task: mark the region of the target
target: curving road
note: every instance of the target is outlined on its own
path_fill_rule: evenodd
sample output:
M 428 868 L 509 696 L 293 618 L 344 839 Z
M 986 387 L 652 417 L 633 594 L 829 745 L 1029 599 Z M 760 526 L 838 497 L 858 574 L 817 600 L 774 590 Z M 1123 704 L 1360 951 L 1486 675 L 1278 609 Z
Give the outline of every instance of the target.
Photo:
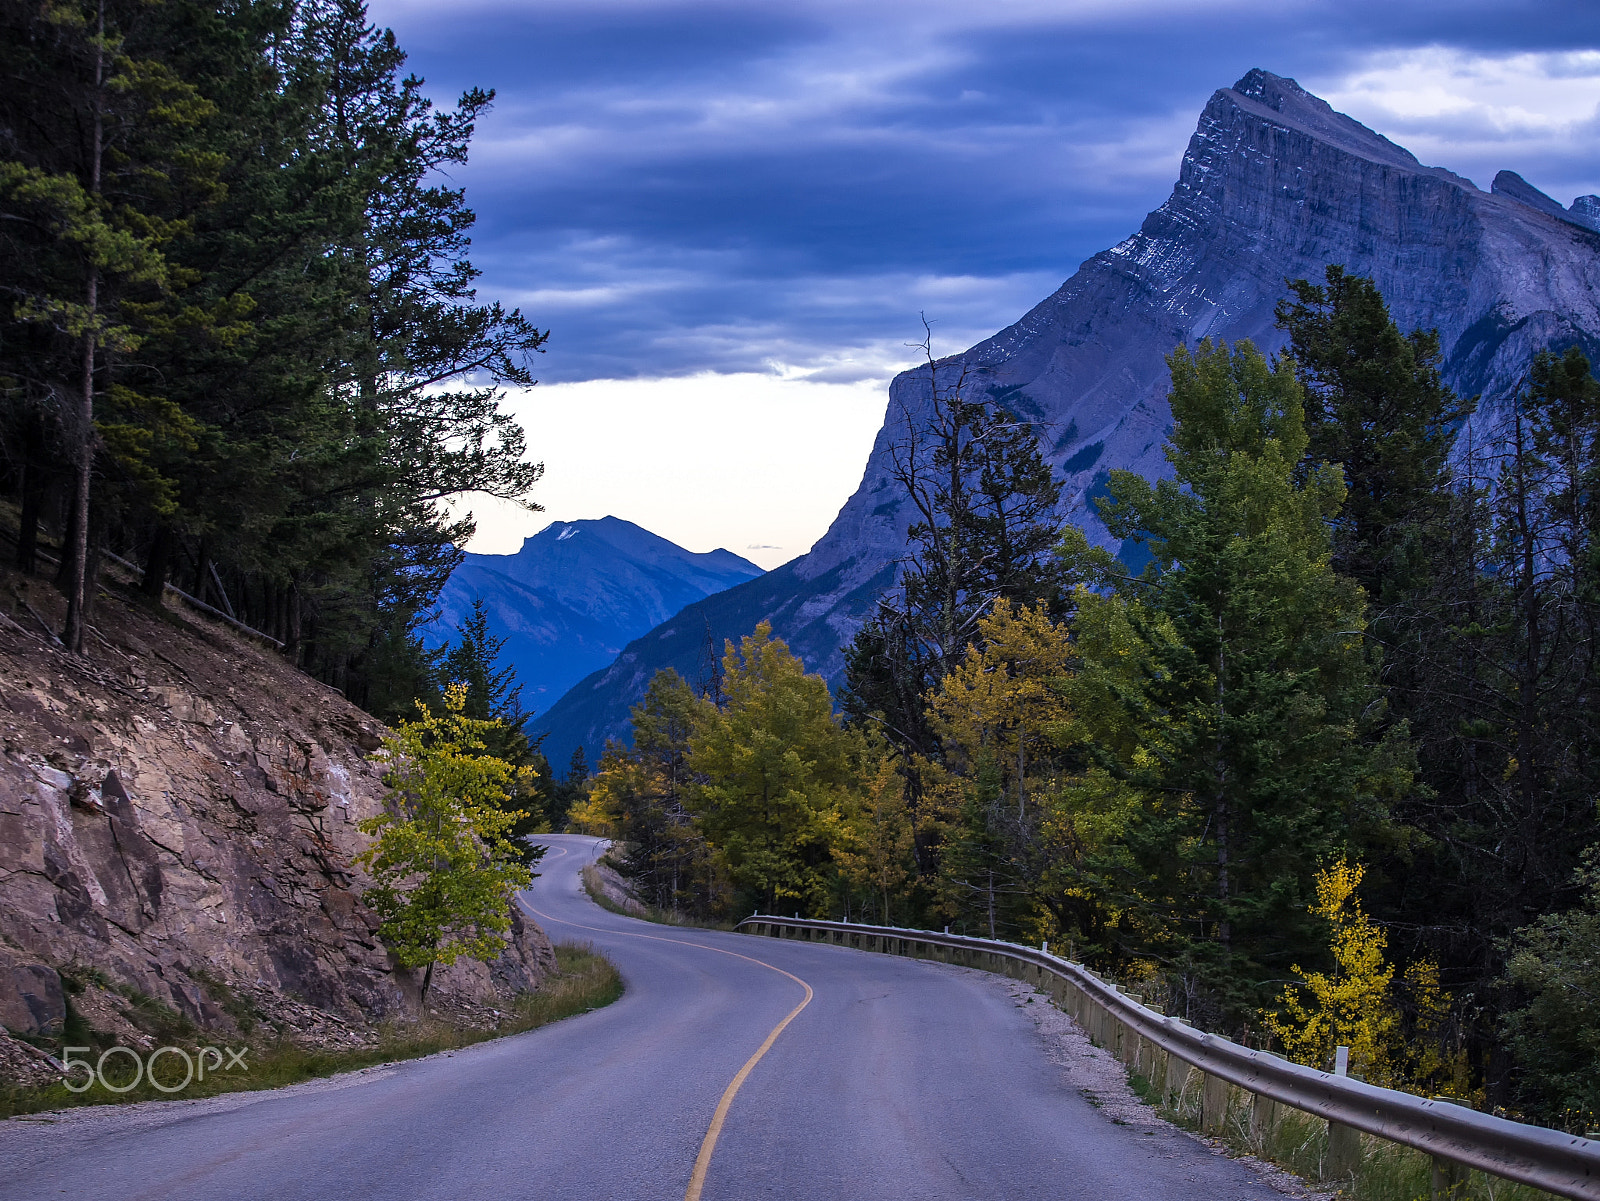
M 628 984 L 625 997 L 603 1010 L 471 1049 L 271 1092 L 125 1108 L 107 1107 L 0 1123 L 0 1198 L 324 1198 L 679 1201 L 703 1186 L 702 1201 L 1051 1198 L 1133 1201 L 1278 1198 L 1256 1175 L 1183 1136 L 1116 1125 L 1060 1081 L 1060 1071 L 1045 1059 L 1032 1023 L 1000 991 L 970 972 L 847 949 L 657 926 L 603 912 L 581 892 L 577 870 L 597 853 L 599 840 L 560 834 L 524 902 L 554 939 L 589 939 L 619 965 Z M 713 1150 L 707 1131 L 720 1118 Z M 749 1067 L 735 1095 L 729 1087 Z

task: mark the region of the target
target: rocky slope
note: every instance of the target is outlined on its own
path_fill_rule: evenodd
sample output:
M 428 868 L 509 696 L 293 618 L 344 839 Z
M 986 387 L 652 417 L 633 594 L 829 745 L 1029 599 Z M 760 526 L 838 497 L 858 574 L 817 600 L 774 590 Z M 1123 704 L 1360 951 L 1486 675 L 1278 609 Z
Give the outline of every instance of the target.
M 1376 279 L 1402 328 L 1438 328 L 1446 356 L 1446 381 L 1463 394 L 1483 393 L 1489 421 L 1537 348 L 1575 343 L 1600 350 L 1600 197 L 1580 197 L 1569 210 L 1506 170 L 1487 192 L 1444 168 L 1432 167 L 1287 80 L 1257 69 L 1213 96 L 1201 115 L 1170 198 L 1128 239 L 1089 260 L 1058 290 L 1015 324 L 939 367 L 947 384 L 965 364 L 973 385 L 1043 425 L 1051 461 L 1065 480 L 1064 514 L 1103 544 L 1112 545 L 1091 504 L 1113 469 L 1130 469 L 1153 479 L 1168 471 L 1161 451 L 1170 420 L 1164 357 L 1177 343 L 1249 337 L 1269 351 L 1283 344 L 1272 315 L 1287 278 L 1319 278 L 1330 262 Z M 902 555 L 909 513 L 889 470 L 889 450 L 927 401 L 927 368 L 893 380 L 888 413 L 859 487 L 811 553 L 760 579 L 697 604 L 630 644 L 611 667 L 577 684 L 542 721 L 553 753 L 580 740 L 592 744 L 625 729 L 628 708 L 657 667 L 691 665 L 708 623 L 718 637 L 739 637 L 767 617 L 813 668 L 833 678 L 841 667 L 840 652 Z
M 366 841 L 354 823 L 379 811 L 385 793 L 369 754 L 384 731 L 356 707 L 237 635 L 176 610 L 153 610 L 112 590 L 97 601 L 90 647 L 82 658 L 65 654 L 44 627 L 59 620 L 60 597 L 42 581 L 0 572 L 0 1027 L 45 1040 L 61 1036 L 70 1000 L 78 1018 L 132 1046 L 150 1041 L 136 1010 L 168 1011 L 221 1038 L 264 1027 L 316 1046 L 367 1041 L 376 1022 L 419 1017 L 418 979 L 395 967 L 374 934 L 377 919 L 359 900 L 363 879 L 350 862 Z M 491 966 L 464 960 L 435 976 L 428 1007 L 471 1021 L 536 986 L 555 961 L 544 933 L 519 918 L 508 950 Z M 0 1075 L 23 1073 L 39 1059 L 0 1032 Z
M 502 660 L 516 668 L 525 708 L 544 709 L 585 675 L 610 663 L 627 643 L 692 603 L 763 574 L 760 567 L 726 550 L 693 553 L 626 520 L 608 518 L 552 523 L 510 555 L 469 554 L 440 594 L 440 616 L 422 631 L 426 643 L 434 647 L 454 640 L 476 597 L 484 599 L 492 631 L 506 640 Z

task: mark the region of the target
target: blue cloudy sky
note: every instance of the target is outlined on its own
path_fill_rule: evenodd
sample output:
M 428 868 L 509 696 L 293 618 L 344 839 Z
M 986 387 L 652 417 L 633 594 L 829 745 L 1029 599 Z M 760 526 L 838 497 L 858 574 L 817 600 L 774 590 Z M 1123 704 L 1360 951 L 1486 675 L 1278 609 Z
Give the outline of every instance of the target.
M 433 96 L 445 102 L 471 84 L 499 92 L 460 179 L 480 217 L 474 252 L 485 294 L 517 305 L 553 333 L 535 393 L 513 399 L 548 470 L 541 496 L 552 518 L 623 515 L 697 550 L 724 544 L 769 566 L 805 551 L 858 480 L 890 374 L 911 362 L 921 311 L 935 324 L 937 350 L 955 351 L 1016 319 L 1093 254 L 1127 235 L 1169 192 L 1196 116 L 1210 94 L 1256 65 L 1289 76 L 1417 154 L 1485 185 L 1507 166 L 1563 201 L 1600 189 L 1600 3 L 1540 3 L 1097 0 L 788 0 L 778 3 L 641 0 L 372 0 L 372 18 L 393 27 Z M 483 550 L 509 550 L 543 520 L 481 509 Z

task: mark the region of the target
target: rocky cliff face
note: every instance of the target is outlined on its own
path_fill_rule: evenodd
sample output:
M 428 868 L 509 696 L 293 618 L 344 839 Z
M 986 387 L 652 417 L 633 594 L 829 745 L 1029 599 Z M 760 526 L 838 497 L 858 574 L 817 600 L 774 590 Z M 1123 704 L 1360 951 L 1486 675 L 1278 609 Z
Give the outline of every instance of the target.
M 83 658 L 66 655 L 43 628 L 60 602 L 52 588 L 12 574 L 0 579 L 6 616 L 0 617 L 0 1026 L 28 1036 L 60 1036 L 69 1000 L 89 1024 L 138 1046 L 144 1037 L 126 1015 L 131 1001 L 148 998 L 207 1030 L 230 1035 L 257 1021 L 313 1045 L 365 1042 L 375 1022 L 418 1016 L 418 980 L 396 969 L 374 934 L 376 918 L 358 899 L 363 880 L 350 861 L 366 841 L 354 823 L 379 811 L 385 791 L 369 758 L 384 731 L 342 697 L 232 634 L 185 616 L 104 595 L 98 601 L 91 647 Z M 554 960 L 542 931 L 520 919 L 507 951 L 491 966 L 465 960 L 436 975 L 428 1005 L 470 1020 L 536 986 Z M 0 1048 L 0 1066 L 27 1063 L 15 1042 Z
M 1131 237 L 1086 262 L 1062 287 L 1012 326 L 938 367 L 946 384 L 965 366 L 974 387 L 1041 424 L 1051 460 L 1065 480 L 1064 514 L 1104 545 L 1112 544 L 1092 505 L 1112 469 L 1129 469 L 1153 479 L 1168 472 L 1161 448 L 1170 423 L 1165 355 L 1181 342 L 1249 338 L 1268 351 L 1283 345 L 1272 314 L 1289 278 L 1319 279 L 1329 263 L 1376 279 L 1401 327 L 1439 329 L 1448 383 L 1464 395 L 1483 394 L 1490 423 L 1536 349 L 1580 343 L 1594 355 L 1600 344 L 1600 199 L 1582 196 L 1569 211 L 1508 170 L 1486 192 L 1444 168 L 1423 166 L 1414 156 L 1286 80 L 1258 69 L 1212 97 L 1201 116 L 1170 198 Z M 909 512 L 889 469 L 889 449 L 927 403 L 927 368 L 902 374 L 891 385 L 888 413 L 859 487 L 810 554 L 765 577 L 694 606 L 630 645 L 611 668 L 579 683 L 545 718 L 552 748 L 621 731 L 630 705 L 657 666 L 686 664 L 707 621 L 717 636 L 738 637 L 766 616 L 814 668 L 833 678 L 842 666 L 840 652 L 903 553 Z

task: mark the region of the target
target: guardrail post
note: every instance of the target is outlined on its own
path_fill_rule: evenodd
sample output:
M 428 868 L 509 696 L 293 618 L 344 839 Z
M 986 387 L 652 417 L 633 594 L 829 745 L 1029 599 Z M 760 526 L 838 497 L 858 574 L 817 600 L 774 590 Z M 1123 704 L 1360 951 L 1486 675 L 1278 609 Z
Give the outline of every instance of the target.
M 1203 1134 L 1214 1136 L 1222 1134 L 1226 1121 L 1229 1086 L 1227 1080 L 1209 1073 L 1203 1073 L 1201 1104 L 1201 1128 Z
M 1271 1098 L 1257 1092 L 1252 1097 L 1249 1131 L 1250 1142 L 1253 1150 L 1260 1151 L 1264 1146 L 1276 1123 L 1277 1117 L 1277 1102 Z
M 1328 1125 L 1328 1136 L 1325 1175 L 1328 1180 L 1343 1181 L 1351 1179 L 1359 1167 L 1362 1158 L 1360 1134 L 1355 1128 L 1329 1120 Z M 1346 1076 L 1348 1069 L 1349 1049 L 1343 1045 L 1336 1048 L 1335 1065 L 1335 1075 Z
M 1176 1055 L 1168 1053 L 1164 1084 L 1164 1103 L 1174 1110 L 1178 1108 L 1185 1088 L 1190 1066 Z
M 1347 1181 L 1358 1171 L 1362 1158 L 1360 1132 L 1353 1127 L 1329 1120 L 1325 1177 L 1332 1181 Z
M 1162 1087 L 1166 1074 L 1168 1057 L 1164 1049 L 1152 1042 L 1147 1045 L 1147 1053 L 1143 1074 L 1151 1091 Z
M 1434 1156 L 1431 1165 L 1431 1201 L 1459 1201 L 1467 1195 L 1467 1172 L 1461 1165 L 1451 1160 Z

